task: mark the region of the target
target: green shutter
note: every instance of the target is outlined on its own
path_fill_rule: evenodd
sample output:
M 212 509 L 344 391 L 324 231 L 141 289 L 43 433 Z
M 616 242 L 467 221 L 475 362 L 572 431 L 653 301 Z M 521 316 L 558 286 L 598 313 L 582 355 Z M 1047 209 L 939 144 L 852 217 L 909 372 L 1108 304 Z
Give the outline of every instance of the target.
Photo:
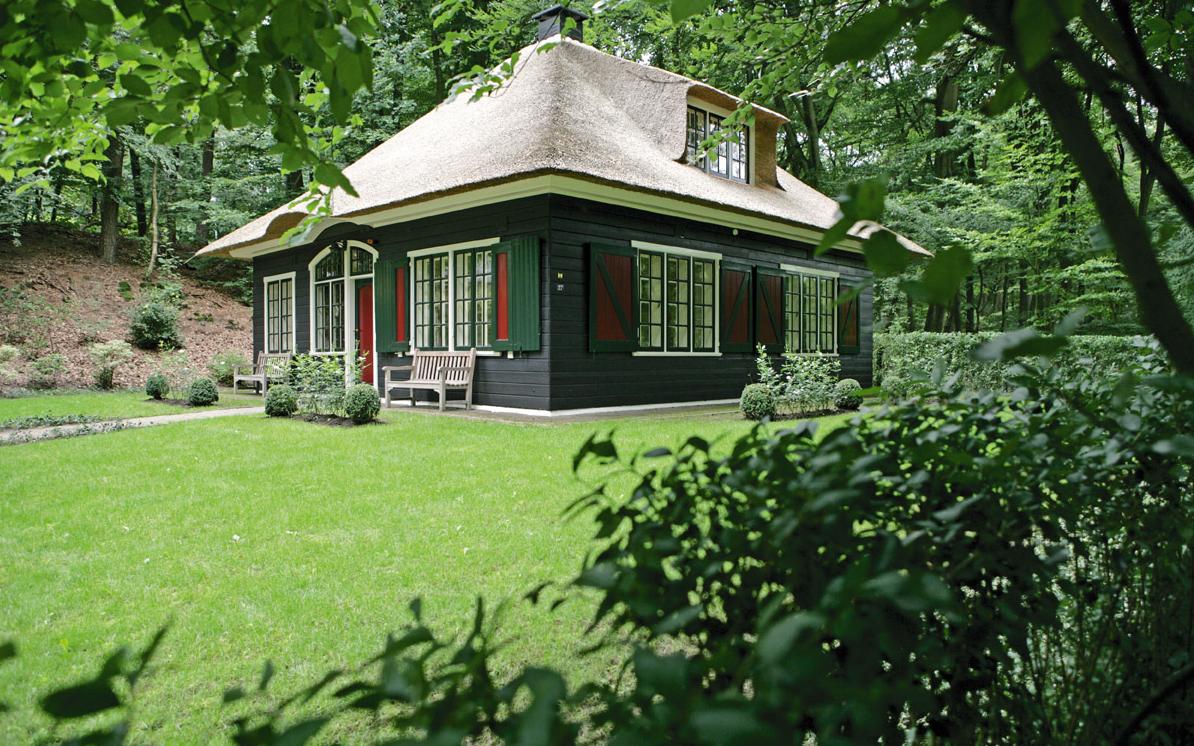
M 408 259 L 403 255 L 399 257 L 391 256 L 381 256 L 374 265 L 375 343 L 379 353 L 405 353 L 410 347 L 408 311 L 409 296 Z M 398 285 L 400 273 L 403 285 Z
M 631 246 L 590 244 L 589 272 L 589 347 L 591 352 L 624 352 L 638 350 L 638 292 L 637 251 Z
M 494 338 L 493 349 L 500 351 L 537 351 L 541 348 L 540 336 L 540 239 L 536 236 L 527 236 L 504 241 L 494 246 L 495 298 Z

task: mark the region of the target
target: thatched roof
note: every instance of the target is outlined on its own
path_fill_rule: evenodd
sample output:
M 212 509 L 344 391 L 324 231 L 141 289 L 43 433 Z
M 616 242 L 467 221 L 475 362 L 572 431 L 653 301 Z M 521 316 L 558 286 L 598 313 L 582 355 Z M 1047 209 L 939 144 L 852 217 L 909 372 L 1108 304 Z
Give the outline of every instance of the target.
M 560 174 L 744 213 L 821 232 L 836 221 L 837 203 L 775 166 L 775 133 L 786 118 L 762 107 L 755 107 L 755 183 L 743 184 L 710 175 L 685 163 L 686 106 L 690 96 L 732 110 L 741 103 L 737 98 L 684 76 L 606 54 L 577 41 L 556 36 L 549 51 L 539 51 L 541 41 L 520 51 L 515 74 L 501 89 L 474 102 L 463 95 L 447 101 L 344 169 L 358 193 L 358 198 L 337 190 L 332 199 L 332 217 L 368 224 L 371 213 L 445 195 L 545 174 Z M 303 216 L 285 205 L 208 244 L 200 253 L 222 252 L 277 238 Z M 909 241 L 910 250 L 925 252 Z

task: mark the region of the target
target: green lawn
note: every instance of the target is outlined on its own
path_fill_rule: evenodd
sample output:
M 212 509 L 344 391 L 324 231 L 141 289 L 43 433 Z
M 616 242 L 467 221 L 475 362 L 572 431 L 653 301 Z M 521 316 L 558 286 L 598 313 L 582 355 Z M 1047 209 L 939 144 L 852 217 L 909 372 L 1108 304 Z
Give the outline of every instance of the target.
M 689 435 L 718 436 L 744 433 L 750 425 L 734 417 L 658 417 L 569 424 L 513 424 L 390 411 L 385 424 L 346 429 L 250 416 L 193 422 L 0 448 L 0 468 L 7 498 L 0 505 L 0 639 L 16 638 L 20 656 L 0 668 L 0 698 L 17 709 L 0 720 L 0 743 L 23 743 L 45 734 L 46 720 L 36 713 L 35 699 L 51 688 L 94 673 L 105 654 L 120 643 L 144 643 L 160 624 L 172 624 L 157 670 L 143 687 L 139 742 L 202 743 L 226 729 L 219 696 L 227 685 L 253 683 L 266 658 L 276 663 L 278 693 L 312 682 L 328 669 L 357 662 L 380 649 L 385 633 L 406 623 L 408 601 L 421 595 L 427 616 L 440 628 L 454 628 L 468 619 L 477 593 L 491 604 L 518 597 L 541 580 L 567 580 L 577 569 L 593 528 L 585 518 L 565 524 L 558 518 L 563 507 L 587 489 L 571 475 L 571 457 L 594 429 L 616 427 L 618 443 L 627 448 L 678 444 Z M 506 613 L 504 666 L 534 660 L 565 668 L 573 680 L 605 675 L 608 661 L 577 657 L 579 635 L 593 608 L 587 602 L 566 604 L 553 614 L 515 602 Z M 352 742 L 354 725 L 342 725 L 331 737 Z
M 83 391 L 30 397 L 0 398 L 0 423 L 21 418 L 40 416 L 86 415 L 106 419 L 114 419 L 186 412 L 192 409 L 149 399 L 142 391 L 126 391 L 109 392 Z M 246 393 L 232 394 L 226 389 L 220 389 L 220 399 L 214 407 L 262 406 L 263 398 Z

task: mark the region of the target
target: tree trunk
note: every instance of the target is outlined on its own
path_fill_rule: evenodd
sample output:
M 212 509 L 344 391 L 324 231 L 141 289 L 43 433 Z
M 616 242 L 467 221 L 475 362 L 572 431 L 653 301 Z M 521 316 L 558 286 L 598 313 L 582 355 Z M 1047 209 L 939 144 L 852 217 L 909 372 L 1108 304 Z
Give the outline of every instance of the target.
M 122 178 L 124 151 L 123 144 L 114 132 L 106 151 L 107 161 L 102 170 L 105 181 L 101 190 L 100 206 L 101 236 L 100 234 L 101 254 L 102 260 L 113 265 L 116 261 L 117 241 L 119 235 L 119 194 Z
M 151 278 L 155 269 L 159 250 L 158 211 L 158 165 L 155 159 L 151 164 L 151 184 L 150 191 L 151 209 L 149 229 L 150 237 L 150 254 L 146 277 Z
M 1018 284 L 1018 326 L 1023 327 L 1028 324 L 1029 308 L 1029 297 L 1027 273 L 1027 266 L 1021 266 L 1021 271 Z
M 303 172 L 299 169 L 285 174 L 285 190 L 287 195 L 291 197 L 296 197 L 303 193 L 305 188 Z
M 196 241 L 199 245 L 205 245 L 208 241 L 209 229 L 208 214 L 213 198 L 211 183 L 211 176 L 214 169 L 215 141 L 214 135 L 203 142 L 201 153 L 201 169 L 202 189 L 204 208 L 195 229 Z
M 817 187 L 821 170 L 820 149 L 820 129 L 814 100 L 811 93 L 802 97 L 801 102 L 801 113 L 805 126 L 807 141 L 807 155 L 806 159 L 807 167 L 803 178 L 811 187 Z
M 139 153 L 135 149 L 129 148 L 130 168 L 133 185 L 134 204 L 137 224 L 137 236 L 145 236 L 147 232 L 146 210 Z
M 966 331 L 972 333 L 977 331 L 977 314 L 975 294 L 975 284 L 973 273 L 967 277 L 965 285 L 966 301 Z
M 57 224 L 59 206 L 61 201 L 61 195 L 64 179 L 61 171 L 56 173 L 53 186 L 53 204 L 51 210 L 50 223 Z
M 959 99 L 959 86 L 956 78 L 947 74 L 938 82 L 935 98 L 935 113 L 934 136 L 938 138 L 944 138 L 950 135 L 955 125 L 951 116 L 957 112 Z M 954 163 L 958 154 L 951 149 L 939 149 L 934 155 L 934 174 L 939 178 L 945 179 L 954 175 Z
M 1000 324 L 1001 333 L 1007 330 L 1008 299 L 1009 285 L 1009 275 L 1005 267 L 1003 274 L 1002 283 L 1001 301 Z

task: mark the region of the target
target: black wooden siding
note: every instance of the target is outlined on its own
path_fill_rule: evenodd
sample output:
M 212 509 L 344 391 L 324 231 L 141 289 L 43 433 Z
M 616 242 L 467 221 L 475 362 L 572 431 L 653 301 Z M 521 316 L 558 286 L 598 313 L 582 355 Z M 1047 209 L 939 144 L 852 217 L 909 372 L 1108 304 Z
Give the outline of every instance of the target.
M 811 246 L 743 231 L 736 235 L 727 228 L 578 199 L 553 195 L 533 197 L 342 235 L 336 238 L 374 239 L 374 247 L 385 255 L 497 236 L 538 235 L 541 239 L 541 350 L 512 358 L 480 358 L 475 383 L 475 403 L 509 407 L 558 410 L 593 407 L 726 399 L 735 398 L 754 373 L 754 354 L 724 354 L 719 357 L 671 356 L 641 356 L 612 352 L 593 353 L 588 350 L 588 243 L 595 242 L 622 244 L 640 240 L 721 253 L 723 257 L 776 268 L 781 263 L 839 271 L 843 282 L 855 283 L 870 276 L 860 255 L 838 251 L 813 260 Z M 297 351 L 308 351 L 310 314 L 308 263 L 327 241 L 311 247 L 268 254 L 254 259 L 254 350 L 263 349 L 263 277 L 296 271 L 295 295 Z M 860 298 L 860 353 L 841 356 L 843 373 L 869 387 L 872 374 L 872 295 L 869 289 Z M 380 355 L 379 365 L 401 364 L 399 356 Z
M 861 255 L 837 251 L 812 260 L 812 246 L 742 231 L 736 237 L 731 229 L 568 197 L 552 196 L 549 235 L 551 280 L 563 272 L 564 292 L 550 288 L 553 311 L 544 330 L 551 349 L 550 408 L 556 410 L 580 408 L 736 398 L 755 370 L 754 354 L 724 354 L 718 357 L 682 356 L 635 356 L 630 353 L 588 351 L 588 312 L 587 243 L 594 242 L 624 244 L 637 240 L 720 253 L 726 258 L 774 267 L 782 263 L 840 272 L 842 282 L 854 283 L 870 276 Z M 865 386 L 871 385 L 872 297 L 869 288 L 861 297 L 861 345 L 858 355 L 841 355 L 843 376 L 856 378 Z

